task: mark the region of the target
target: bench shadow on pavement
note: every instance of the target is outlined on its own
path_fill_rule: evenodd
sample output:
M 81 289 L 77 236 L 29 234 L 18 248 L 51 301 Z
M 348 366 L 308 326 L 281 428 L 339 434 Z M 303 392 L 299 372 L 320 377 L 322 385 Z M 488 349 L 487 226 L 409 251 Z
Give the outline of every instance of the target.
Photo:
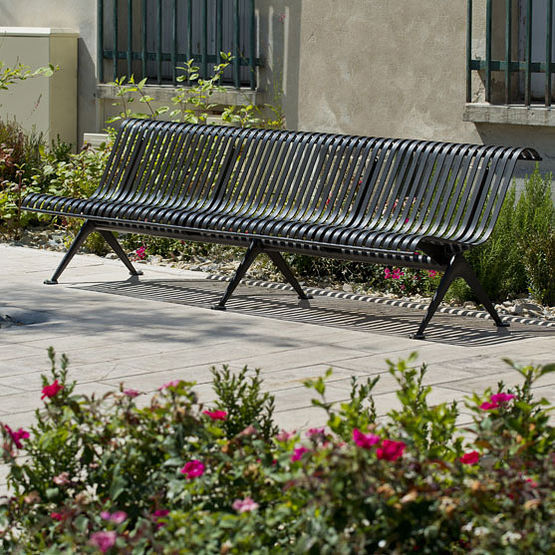
M 422 310 L 319 296 L 309 301 L 300 301 L 293 292 L 241 285 L 226 305 L 228 312 L 296 322 L 406 338 L 415 331 L 424 314 Z M 159 279 L 151 280 L 130 278 L 124 281 L 84 284 L 72 284 L 72 288 L 139 299 L 210 309 L 219 299 L 225 290 L 227 283 L 204 280 L 177 280 Z M 448 314 L 436 313 L 426 332 L 427 341 L 468 347 L 493 345 L 518 341 L 529 338 L 552 335 L 554 331 L 536 326 L 512 324 L 510 328 L 496 328 L 491 321 Z

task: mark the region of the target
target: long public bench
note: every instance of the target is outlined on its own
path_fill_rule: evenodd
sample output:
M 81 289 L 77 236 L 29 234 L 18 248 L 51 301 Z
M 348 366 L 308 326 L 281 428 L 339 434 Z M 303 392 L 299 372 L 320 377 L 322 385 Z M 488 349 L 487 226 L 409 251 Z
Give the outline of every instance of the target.
M 133 275 L 139 275 L 112 232 L 148 234 L 195 241 L 247 247 L 246 253 L 225 293 L 214 308 L 222 309 L 256 257 L 265 252 L 302 299 L 308 298 L 280 253 L 285 252 L 395 266 L 422 268 L 445 272 L 414 338 L 424 339 L 424 331 L 454 278 L 464 277 L 497 326 L 505 326 L 463 254 L 468 249 L 485 242 L 493 230 L 518 160 L 540 160 L 538 153 L 529 148 L 463 144 L 404 139 L 378 138 L 321 133 L 248 129 L 129 119 L 120 128 L 99 186 L 90 198 L 80 199 L 43 194 L 29 194 L 23 200 L 23 209 L 86 220 L 48 284 L 54 284 L 91 231 L 99 231 Z

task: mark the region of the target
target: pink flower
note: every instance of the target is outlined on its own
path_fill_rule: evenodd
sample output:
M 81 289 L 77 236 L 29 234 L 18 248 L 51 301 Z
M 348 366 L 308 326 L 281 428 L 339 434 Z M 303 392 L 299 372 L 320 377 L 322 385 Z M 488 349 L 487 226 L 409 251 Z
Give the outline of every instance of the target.
M 528 478 L 524 481 L 530 485 L 530 487 L 534 488 L 538 487 L 537 481 L 536 483 L 533 479 L 529 478 Z
M 249 497 L 247 497 L 243 500 L 237 499 L 233 502 L 232 507 L 234 509 L 240 513 L 252 511 L 259 508 L 259 504 Z
M 201 461 L 197 460 L 193 460 L 186 463 L 185 466 L 179 471 L 183 474 L 186 475 L 187 479 L 191 479 L 202 476 L 205 470 L 205 465 Z
M 493 402 L 484 402 L 480 405 L 480 409 L 485 410 L 490 410 L 498 408 L 499 406 L 497 403 Z
M 53 512 L 49 514 L 52 519 L 60 522 L 64 520 L 64 515 L 61 513 Z
M 70 483 L 69 476 L 68 472 L 63 472 L 53 478 L 53 480 L 54 484 L 59 485 L 66 485 Z
M 324 436 L 325 434 L 325 428 L 310 428 L 306 433 L 306 437 L 310 438 L 314 436 Z
M 64 386 L 59 384 L 57 378 L 53 383 L 44 387 L 43 386 L 41 400 L 45 398 L 46 397 L 51 398 L 55 396 L 62 390 Z
M 302 446 L 301 447 L 295 448 L 293 453 L 291 456 L 291 461 L 294 462 L 299 461 L 302 457 L 308 450 L 306 447 Z
M 135 252 L 135 255 L 137 259 L 141 260 L 145 258 L 146 256 L 146 248 L 144 246 L 138 247 Z
M 376 452 L 378 459 L 383 459 L 389 461 L 394 461 L 401 457 L 406 446 L 405 442 L 399 441 L 399 442 L 391 440 L 385 439 L 381 442 L 381 446 L 376 450 Z
M 166 383 L 159 387 L 158 390 L 161 391 L 165 389 L 176 387 L 181 383 L 181 380 L 177 379 Z
M 479 462 L 480 456 L 478 452 L 476 451 L 472 451 L 462 455 L 459 460 L 462 464 L 473 465 Z
M 127 396 L 127 397 L 134 398 L 140 395 L 141 394 L 139 391 L 132 389 L 125 389 L 127 390 L 123 390 L 123 394 Z
M 12 430 L 8 425 L 4 425 L 4 428 L 11 438 L 17 448 L 21 449 L 23 447 L 21 441 L 21 440 L 30 438 L 30 433 L 21 428 L 15 431 Z
M 128 515 L 125 511 L 117 511 L 111 514 L 107 511 L 101 511 L 100 515 L 102 519 L 112 522 L 116 524 L 121 524 L 126 520 Z
M 367 449 L 376 444 L 379 443 L 380 439 L 379 436 L 371 434 L 363 434 L 359 429 L 355 428 L 353 431 L 353 440 L 356 445 L 362 448 Z
M 435 270 L 429 270 L 428 272 L 428 276 L 431 278 L 433 278 L 437 276 L 438 272 Z
M 117 533 L 114 531 L 101 531 L 92 533 L 90 537 L 89 544 L 97 547 L 104 553 L 110 549 L 115 545 L 117 537 Z
M 292 438 L 296 436 L 296 431 L 288 432 L 285 430 L 281 430 L 275 437 L 276 440 L 280 442 L 285 442 Z
M 165 526 L 165 523 L 159 521 L 168 515 L 170 511 L 166 509 L 158 509 L 152 513 L 152 517 L 156 523 L 158 528 Z
M 512 394 L 502 393 L 503 392 L 492 395 L 491 398 L 492 403 L 501 404 L 503 404 L 515 398 L 515 395 Z
M 204 410 L 203 413 L 213 420 L 216 421 L 220 420 L 223 421 L 227 419 L 227 412 L 219 410 L 213 411 Z

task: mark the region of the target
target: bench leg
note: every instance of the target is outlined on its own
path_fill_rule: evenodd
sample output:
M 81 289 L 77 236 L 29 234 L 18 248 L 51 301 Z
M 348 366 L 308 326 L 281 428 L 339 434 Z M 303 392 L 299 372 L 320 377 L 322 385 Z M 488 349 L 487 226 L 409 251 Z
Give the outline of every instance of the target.
M 293 273 L 290 268 L 285 261 L 280 253 L 276 251 L 265 251 L 268 256 L 283 275 L 288 283 L 289 283 L 297 293 L 300 300 L 308 300 L 314 298 L 310 295 L 307 295 L 303 290 L 301 286 Z
M 94 223 L 93 225 L 88 219 L 83 225 L 76 236 L 66 254 L 52 276 L 52 278 L 44 280 L 44 284 L 51 285 L 58 283 L 58 279 L 69 263 L 78 250 L 82 245 L 90 233 L 95 230 Z
M 443 276 L 429 306 L 426 316 L 422 321 L 416 334 L 412 334 L 410 338 L 417 339 L 425 339 L 424 331 L 444 297 L 450 285 L 456 278 L 461 277 L 465 279 L 489 313 L 494 321 L 495 325 L 499 327 L 507 327 L 510 325 L 502 321 L 478 279 L 471 267 L 461 253 L 453 256 L 446 271 Z
M 98 230 L 99 233 L 109 245 L 124 264 L 128 268 L 130 275 L 135 276 L 143 275 L 143 272 L 135 269 L 128 257 L 112 232 L 105 230 Z
M 262 251 L 261 247 L 257 241 L 253 241 L 248 248 L 244 258 L 240 264 L 234 276 L 229 284 L 225 293 L 216 305 L 211 306 L 213 310 L 226 310 L 225 304 L 231 296 L 248 269 L 252 264 L 255 259 Z

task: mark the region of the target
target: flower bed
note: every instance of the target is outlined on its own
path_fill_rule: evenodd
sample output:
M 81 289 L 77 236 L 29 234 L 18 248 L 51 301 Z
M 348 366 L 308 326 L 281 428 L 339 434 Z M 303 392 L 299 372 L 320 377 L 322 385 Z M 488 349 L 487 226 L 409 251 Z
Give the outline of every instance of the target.
M 62 356 L 61 368 L 57 370 L 53 350 L 51 374 L 43 377 L 43 410 L 37 411 L 35 424 L 28 430 L 2 425 L 3 456 L 9 467 L 8 481 L 13 495 L 0 503 L 0 548 L 11 553 L 179 553 L 307 552 L 316 553 L 445 553 L 480 552 L 547 553 L 553 546 L 554 433 L 549 423 L 547 401 L 533 399 L 530 386 L 541 376 L 554 370 L 555 366 L 514 368 L 523 375 L 523 384 L 507 391 L 502 384 L 467 402 L 474 415 L 474 425 L 462 431 L 456 427 L 457 404 L 428 405 L 429 388 L 421 385 L 426 367 L 412 367 L 412 360 L 387 364 L 399 384 L 398 397 L 403 405 L 378 423 L 371 395 L 377 379 L 353 384 L 350 402 L 337 406 L 326 401 L 326 376 L 305 382 L 318 396 L 313 402 L 327 413 L 327 426 L 302 433 L 278 431 L 273 422 L 273 397 L 261 391 L 259 372 L 212 370 L 217 401 L 209 409 L 198 403 L 189 383 L 179 380 L 162 385 L 152 398 L 141 403 L 142 393 L 123 387 L 100 398 L 75 395 L 67 376 L 67 360 Z

